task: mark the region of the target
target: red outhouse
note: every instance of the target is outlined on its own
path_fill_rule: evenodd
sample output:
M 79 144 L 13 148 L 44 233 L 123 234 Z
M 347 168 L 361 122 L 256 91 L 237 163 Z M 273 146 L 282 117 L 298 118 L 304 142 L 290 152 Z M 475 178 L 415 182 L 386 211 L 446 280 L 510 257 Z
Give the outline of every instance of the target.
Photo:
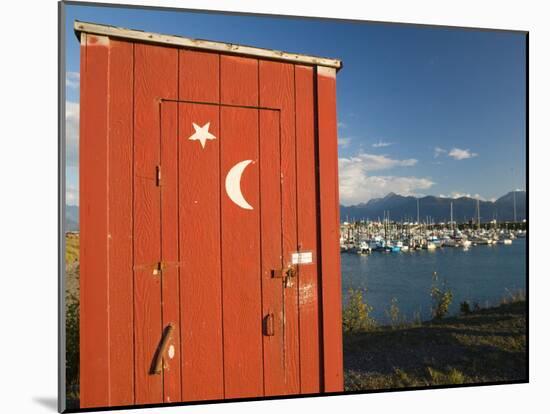
M 341 61 L 245 46 L 150 33 L 76 21 L 74 27 L 81 44 L 80 173 L 81 276 L 80 357 L 80 407 L 94 407 L 335 392 L 343 390 L 343 379 L 337 159 L 336 77 Z

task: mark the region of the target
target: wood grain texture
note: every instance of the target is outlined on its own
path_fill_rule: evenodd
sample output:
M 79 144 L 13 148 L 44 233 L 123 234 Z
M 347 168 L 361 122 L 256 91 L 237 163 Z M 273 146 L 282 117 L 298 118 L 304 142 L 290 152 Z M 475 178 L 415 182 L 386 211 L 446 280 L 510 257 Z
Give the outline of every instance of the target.
M 252 109 L 229 107 L 221 107 L 221 177 L 222 199 L 221 203 L 222 225 L 222 245 L 224 360 L 225 398 L 254 397 L 263 395 L 262 329 L 261 302 L 259 188 L 258 159 L 258 110 Z M 242 193 L 254 210 L 243 209 L 230 200 L 225 191 L 225 178 L 231 167 L 244 160 L 253 160 L 242 174 L 241 185 Z M 224 85 L 222 81 L 222 97 Z
M 82 408 L 105 406 L 109 405 L 109 294 L 107 244 L 108 222 L 107 201 L 108 119 L 108 70 L 109 40 L 101 36 L 86 35 L 81 44 L 81 65 L 82 81 L 81 112 L 83 121 L 80 125 L 80 219 L 81 226 L 80 269 L 81 296 L 80 301 L 80 404 Z
M 179 178 L 180 233 L 181 287 L 182 370 L 183 401 L 190 401 L 224 398 L 223 374 L 221 264 L 220 225 L 220 164 L 219 159 L 220 143 L 219 106 L 179 103 Z M 207 140 L 204 149 L 199 141 L 187 139 L 194 133 L 193 122 L 202 127 L 210 121 L 209 132 L 216 136 L 216 140 Z
M 163 376 L 152 374 L 152 364 L 162 336 L 162 294 L 160 274 L 153 274 L 154 265 L 161 261 L 161 219 L 160 188 L 156 184 L 156 168 L 160 162 L 160 98 L 177 98 L 177 51 L 163 47 L 135 44 L 134 150 L 134 270 L 135 344 L 135 383 L 137 404 L 158 403 L 163 402 Z
M 195 101 L 219 103 L 220 99 L 219 95 L 220 91 L 219 85 L 220 81 L 219 73 L 220 69 L 220 55 L 214 53 L 185 50 L 183 49 L 179 51 L 179 100 Z
M 300 325 L 300 357 L 301 393 L 320 393 L 320 358 L 319 301 L 318 266 L 317 262 L 318 250 L 317 216 L 318 210 L 317 202 L 316 175 L 314 85 L 314 73 L 312 67 L 300 66 L 295 66 L 296 113 L 296 154 L 297 176 L 297 227 L 298 247 L 299 251 L 313 251 L 313 264 L 298 265 L 299 282 L 298 293 Z
M 295 127 L 294 74 L 294 65 L 277 62 L 265 61 L 260 61 L 259 66 L 260 107 L 280 108 L 280 128 L 281 140 L 280 155 L 281 159 L 282 217 L 283 252 L 283 265 L 285 266 L 291 263 L 291 253 L 297 251 L 296 192 L 296 150 Z M 298 281 L 295 281 L 292 287 L 284 288 L 283 293 L 284 346 L 285 374 L 285 394 L 300 394 L 299 329 L 298 306 Z
M 162 274 L 162 325 L 163 329 L 170 325 L 174 326 L 167 348 L 168 352 L 163 355 L 163 389 L 165 402 L 172 402 L 181 401 L 181 363 L 180 340 L 180 294 L 179 237 L 178 218 L 179 214 L 178 185 L 178 104 L 174 102 L 162 102 L 161 107 L 161 183 L 160 187 L 161 199 L 161 251 L 163 267 Z
M 258 60 L 250 58 L 221 55 L 220 60 L 221 103 L 226 104 L 248 106 L 258 106 Z
M 265 396 L 286 394 L 284 340 L 283 279 L 272 277 L 272 271 L 283 269 L 282 253 L 281 204 L 281 160 L 280 153 L 279 112 L 272 110 L 260 110 L 260 177 L 261 199 L 261 223 L 262 303 L 264 320 L 272 313 L 274 329 L 273 336 L 268 336 L 264 331 L 263 342 L 264 376 Z
M 335 76 L 316 75 L 317 85 L 318 139 L 319 165 L 320 218 L 322 270 L 323 363 L 324 369 L 324 392 L 337 392 L 343 390 L 343 366 L 341 306 L 341 283 L 339 241 L 339 216 L 337 126 L 336 109 L 336 84 Z
M 133 44 L 127 42 L 111 39 L 109 57 L 108 128 L 108 231 L 109 313 L 109 353 L 110 395 L 109 406 L 134 404 L 133 308 L 132 203 L 132 169 L 133 135 L 132 125 L 133 111 Z

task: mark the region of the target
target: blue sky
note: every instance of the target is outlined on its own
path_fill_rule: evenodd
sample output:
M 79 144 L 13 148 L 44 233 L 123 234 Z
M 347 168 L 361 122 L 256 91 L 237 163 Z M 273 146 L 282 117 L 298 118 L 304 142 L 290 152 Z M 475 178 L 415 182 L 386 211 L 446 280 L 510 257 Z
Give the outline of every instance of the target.
M 467 194 L 485 199 L 494 199 L 516 188 L 525 188 L 526 155 L 525 114 L 525 34 L 515 33 L 289 18 L 223 15 L 202 13 L 107 8 L 71 5 L 66 7 L 67 107 L 67 204 L 78 204 L 78 159 L 79 45 L 72 28 L 75 19 L 149 31 L 243 44 L 342 59 L 345 65 L 337 77 L 338 97 L 340 190 L 342 205 L 356 204 L 392 192 L 407 195 L 434 195 L 457 196 Z

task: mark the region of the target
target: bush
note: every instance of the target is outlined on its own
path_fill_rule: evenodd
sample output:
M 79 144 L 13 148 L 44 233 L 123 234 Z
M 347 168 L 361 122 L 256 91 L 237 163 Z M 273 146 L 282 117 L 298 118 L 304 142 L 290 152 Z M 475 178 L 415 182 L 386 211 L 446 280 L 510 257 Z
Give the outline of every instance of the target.
M 69 397 L 76 393 L 79 383 L 79 302 L 79 298 L 68 294 L 66 308 L 66 375 L 67 393 Z
M 432 282 L 431 294 L 432 300 L 432 317 L 435 319 L 441 319 L 447 315 L 450 306 L 453 298 L 453 294 L 451 290 L 447 288 L 445 282 L 439 284 L 437 273 L 433 271 Z
M 372 306 L 368 305 L 363 299 L 363 294 L 360 290 L 350 289 L 348 292 L 348 298 L 347 303 L 343 310 L 342 317 L 343 328 L 344 332 L 352 333 L 368 331 L 373 329 L 376 325 L 375 321 L 370 315 L 373 309 Z
M 419 327 L 422 326 L 422 322 L 421 315 L 420 311 L 414 311 L 413 314 L 411 325 L 411 326 L 415 327 Z
M 468 301 L 464 301 L 460 303 L 460 314 L 463 315 L 467 315 L 471 313 L 471 310 L 470 305 Z
M 447 315 L 451 302 L 452 304 L 453 295 L 450 290 L 442 290 L 434 286 L 431 291 L 432 303 L 432 317 L 435 319 L 441 319 Z
M 521 289 L 512 291 L 508 289 L 505 289 L 506 293 L 506 294 L 501 300 L 501 304 L 509 304 L 526 301 L 526 298 L 525 291 Z
M 392 328 L 396 328 L 405 323 L 405 318 L 402 317 L 398 306 L 398 302 L 397 298 L 393 297 L 391 300 L 390 306 L 388 310 L 386 310 L 386 314 L 390 320 Z

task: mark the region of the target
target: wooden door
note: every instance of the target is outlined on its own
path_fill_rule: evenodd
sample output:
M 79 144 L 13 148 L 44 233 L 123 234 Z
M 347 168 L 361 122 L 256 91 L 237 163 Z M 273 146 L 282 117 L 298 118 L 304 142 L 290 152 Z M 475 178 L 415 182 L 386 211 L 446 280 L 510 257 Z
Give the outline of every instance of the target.
M 280 110 L 238 106 L 178 102 L 164 102 L 161 107 L 163 140 L 162 193 L 173 190 L 177 195 L 164 198 L 167 204 L 161 211 L 178 211 L 178 225 L 165 223 L 179 234 L 177 242 L 167 241 L 179 249 L 181 342 L 182 396 L 183 401 L 291 394 L 299 392 L 298 330 L 287 321 L 298 319 L 297 287 L 297 273 L 292 280 L 283 280 L 281 272 L 291 261 L 283 255 L 282 191 L 295 191 L 295 182 L 281 179 Z M 171 118 L 177 110 L 177 124 L 163 117 Z

